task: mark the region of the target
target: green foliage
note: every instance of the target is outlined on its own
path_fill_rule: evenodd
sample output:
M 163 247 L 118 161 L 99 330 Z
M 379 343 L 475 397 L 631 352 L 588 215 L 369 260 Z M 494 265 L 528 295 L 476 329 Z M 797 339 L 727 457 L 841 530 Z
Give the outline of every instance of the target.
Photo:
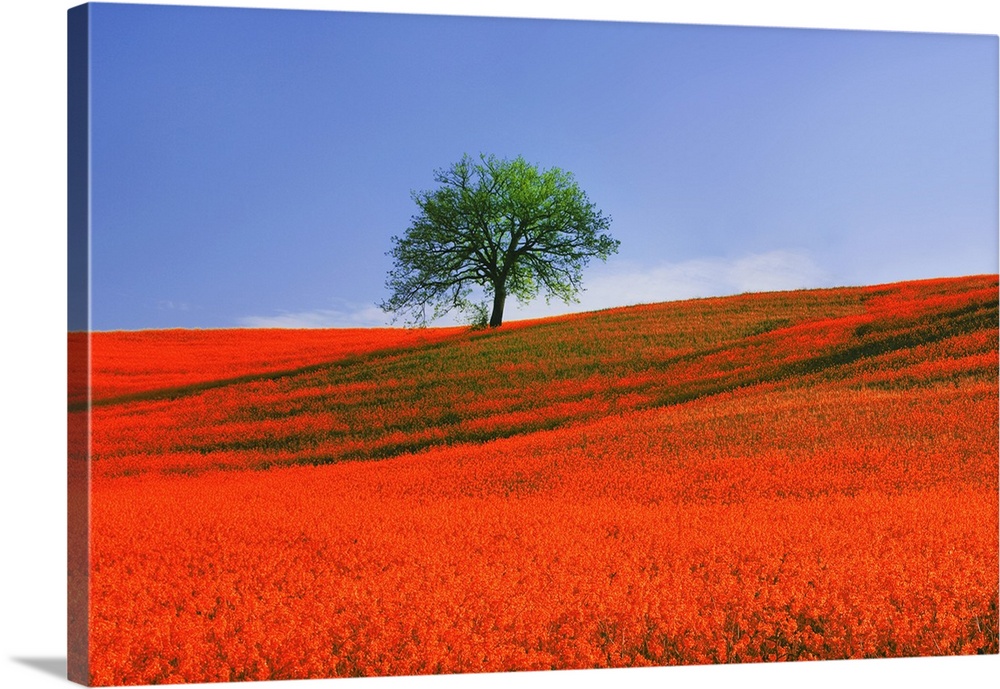
M 494 328 L 502 323 L 504 303 L 509 294 L 524 304 L 543 292 L 547 300 L 556 296 L 569 304 L 581 289 L 582 271 L 592 257 L 603 259 L 616 252 L 620 243 L 607 233 L 611 220 L 593 205 L 569 173 L 557 168 L 540 170 L 520 157 L 510 160 L 482 155 L 478 162 L 466 155 L 451 168 L 434 173 L 439 189 L 412 194 L 419 209 L 405 235 L 392 237 L 394 266 L 385 282 L 392 295 L 379 306 L 388 313 L 407 314 L 411 323 L 422 324 L 439 317 L 453 310 L 464 312 L 474 324 L 485 322 L 485 306 L 471 301 L 472 289 L 478 286 L 494 304 L 487 324 Z
M 475 303 L 470 305 L 465 309 L 468 321 L 473 330 L 481 330 L 488 327 L 490 314 L 486 304 L 482 303 Z

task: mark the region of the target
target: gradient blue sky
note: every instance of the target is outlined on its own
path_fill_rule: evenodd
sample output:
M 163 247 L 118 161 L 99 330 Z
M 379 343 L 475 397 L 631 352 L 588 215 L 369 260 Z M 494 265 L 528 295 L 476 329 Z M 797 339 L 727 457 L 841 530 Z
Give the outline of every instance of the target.
M 363 14 L 304 11 L 97 4 L 92 6 L 92 327 L 97 330 L 183 327 L 380 325 L 389 321 L 373 304 L 384 298 L 390 236 L 404 232 L 415 209 L 409 192 L 433 187 L 433 172 L 469 153 L 489 152 L 571 170 L 596 204 L 613 218 L 612 234 L 622 241 L 619 254 L 586 270 L 580 304 L 537 301 L 524 310 L 510 304 L 507 319 L 644 302 L 758 290 L 875 283 L 925 277 L 998 272 L 997 37 L 983 36 Z

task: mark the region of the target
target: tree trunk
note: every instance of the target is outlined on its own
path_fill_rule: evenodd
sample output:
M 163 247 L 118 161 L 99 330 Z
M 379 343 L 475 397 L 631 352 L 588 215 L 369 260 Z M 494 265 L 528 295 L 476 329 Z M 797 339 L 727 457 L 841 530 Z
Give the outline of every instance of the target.
M 489 324 L 490 328 L 494 328 L 500 326 L 502 322 L 505 301 L 506 295 L 506 291 L 504 287 L 497 287 L 495 291 L 493 303 L 493 308 Z

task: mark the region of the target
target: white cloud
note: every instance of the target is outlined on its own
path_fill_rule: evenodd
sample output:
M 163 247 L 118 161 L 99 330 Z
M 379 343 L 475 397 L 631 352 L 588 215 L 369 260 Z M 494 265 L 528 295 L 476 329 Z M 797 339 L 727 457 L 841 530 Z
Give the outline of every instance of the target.
M 389 318 L 378 306 L 360 304 L 339 300 L 334 308 L 297 312 L 282 312 L 276 315 L 266 316 L 247 316 L 239 319 L 239 326 L 253 328 L 338 328 L 383 327 L 389 324 Z
M 526 306 L 511 304 L 505 316 L 510 319 L 529 318 L 573 312 L 597 310 L 611 307 L 753 292 L 787 290 L 825 286 L 830 278 L 805 251 L 778 250 L 734 258 L 707 258 L 645 266 L 632 262 L 616 261 L 609 265 L 592 265 L 584 276 L 584 291 L 579 295 L 580 303 L 567 305 L 557 301 L 547 306 L 541 299 Z
M 638 304 L 737 294 L 745 292 L 774 291 L 826 286 L 830 278 L 805 251 L 777 250 L 734 258 L 708 258 L 644 266 L 634 262 L 616 261 L 609 265 L 597 264 L 589 266 L 584 275 L 584 291 L 579 294 L 579 303 L 564 304 L 560 299 L 547 304 L 541 296 L 524 307 L 511 298 L 506 305 L 505 320 L 519 320 Z M 250 316 L 239 319 L 239 326 L 255 328 L 333 328 L 382 327 L 392 325 L 391 317 L 374 305 L 338 300 L 333 308 L 296 312 L 285 312 L 268 316 Z M 464 324 L 463 315 L 453 313 L 431 323 L 438 326 Z

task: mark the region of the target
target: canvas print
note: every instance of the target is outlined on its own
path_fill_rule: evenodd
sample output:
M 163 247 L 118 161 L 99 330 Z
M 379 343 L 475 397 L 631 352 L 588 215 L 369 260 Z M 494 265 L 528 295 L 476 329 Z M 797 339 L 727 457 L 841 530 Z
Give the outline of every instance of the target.
M 69 10 L 69 675 L 76 682 L 97 686 L 931 656 L 998 653 L 998 37 L 96 3 Z

